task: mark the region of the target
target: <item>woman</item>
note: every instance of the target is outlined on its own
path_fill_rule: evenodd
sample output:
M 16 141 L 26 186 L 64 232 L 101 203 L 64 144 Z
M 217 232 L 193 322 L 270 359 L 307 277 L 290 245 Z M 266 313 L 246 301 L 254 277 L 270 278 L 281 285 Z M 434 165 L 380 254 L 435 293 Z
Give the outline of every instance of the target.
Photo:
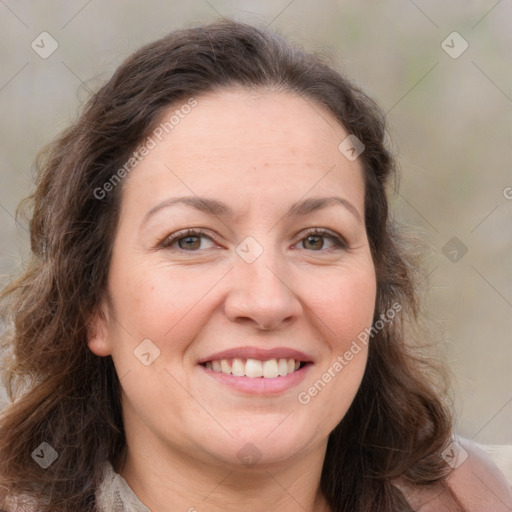
M 510 491 L 496 468 L 465 440 L 452 443 L 451 418 L 432 376 L 433 368 L 415 352 L 405 333 L 406 321 L 416 319 L 419 308 L 414 278 L 417 264 L 391 220 L 385 192 L 394 172 L 393 159 L 384 146 L 384 118 L 370 98 L 318 58 L 302 51 L 271 32 L 228 20 L 208 26 L 176 32 L 135 52 L 90 101 L 77 123 L 51 145 L 41 160 L 30 225 L 33 258 L 25 272 L 4 291 L 14 325 L 4 338 L 8 361 L 6 380 L 16 401 L 6 410 L 0 426 L 0 470 L 5 510 L 13 510 L 25 500 L 27 510 L 50 511 L 105 510 L 385 511 L 494 510 L 511 505 Z

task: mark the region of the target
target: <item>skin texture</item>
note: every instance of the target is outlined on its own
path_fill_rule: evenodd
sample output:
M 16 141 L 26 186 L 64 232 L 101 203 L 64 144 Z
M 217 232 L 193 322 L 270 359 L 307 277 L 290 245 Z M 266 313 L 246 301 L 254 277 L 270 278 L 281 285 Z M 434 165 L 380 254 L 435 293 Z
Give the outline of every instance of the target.
M 122 387 L 122 407 L 127 440 L 127 462 L 119 471 L 143 503 L 153 510 L 242 510 L 328 511 L 318 488 L 329 433 L 344 416 L 358 390 L 365 368 L 368 349 L 364 345 L 348 364 L 305 406 L 298 401 L 298 393 L 306 390 L 348 350 L 358 334 L 371 326 L 376 296 L 376 277 L 364 224 L 364 181 L 359 160 L 349 161 L 337 148 L 348 134 L 326 109 L 287 92 L 231 89 L 197 97 L 198 105 L 133 169 L 123 185 L 123 199 L 109 275 L 108 296 L 90 328 L 89 347 L 98 356 L 112 355 Z M 216 382 L 197 361 L 219 351 L 242 346 L 263 348 L 288 347 L 307 353 L 313 361 L 306 378 L 299 385 L 272 396 L 247 394 Z M 216 216 L 182 205 L 163 208 L 143 222 L 145 215 L 166 199 L 185 196 L 206 196 L 226 203 L 236 212 L 234 217 Z M 339 204 L 295 218 L 284 217 L 289 208 L 300 199 L 339 196 L 353 204 L 356 214 Z M 185 242 L 162 248 L 161 242 L 172 234 L 188 228 L 204 228 L 208 236 Z M 247 236 L 255 239 L 264 252 L 250 264 L 235 251 Z M 134 355 L 134 350 L 146 338 L 161 352 L 151 365 L 145 366 Z M 329 237 L 309 239 L 305 229 L 319 227 L 344 237 L 348 247 L 339 248 Z M 259 461 L 247 466 L 239 455 L 251 449 Z M 173 105 L 163 118 L 176 109 Z

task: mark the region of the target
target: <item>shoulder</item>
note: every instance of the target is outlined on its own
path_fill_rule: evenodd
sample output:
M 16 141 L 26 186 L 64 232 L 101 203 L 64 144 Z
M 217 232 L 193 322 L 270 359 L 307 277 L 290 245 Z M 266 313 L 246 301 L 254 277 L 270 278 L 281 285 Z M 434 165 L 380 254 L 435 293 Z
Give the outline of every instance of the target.
M 469 511 L 485 510 L 487 512 L 509 512 L 512 508 L 512 489 L 505 477 L 487 453 L 477 444 L 467 439 L 459 437 L 452 444 L 458 453 L 456 463 L 446 479 L 448 484 L 463 506 Z
M 485 451 L 477 444 L 465 438 L 457 437 L 442 454 L 448 465 L 450 470 L 443 486 L 441 483 L 434 486 L 412 486 L 398 479 L 394 483 L 404 494 L 412 508 L 418 512 L 456 512 L 462 510 L 466 512 L 510 512 L 512 508 L 512 489 L 505 477 Z

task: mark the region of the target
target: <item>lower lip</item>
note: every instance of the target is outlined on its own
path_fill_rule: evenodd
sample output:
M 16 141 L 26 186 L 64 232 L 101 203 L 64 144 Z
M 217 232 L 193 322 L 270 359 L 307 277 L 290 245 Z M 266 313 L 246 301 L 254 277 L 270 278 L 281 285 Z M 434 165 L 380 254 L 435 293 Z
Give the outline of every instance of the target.
M 247 394 L 274 395 L 284 392 L 296 386 L 301 383 L 309 372 L 312 364 L 307 364 L 298 370 L 285 376 L 281 376 L 274 378 L 253 378 L 236 376 L 215 371 L 207 368 L 201 365 L 200 366 L 207 374 L 221 384 L 225 385 L 233 389 Z

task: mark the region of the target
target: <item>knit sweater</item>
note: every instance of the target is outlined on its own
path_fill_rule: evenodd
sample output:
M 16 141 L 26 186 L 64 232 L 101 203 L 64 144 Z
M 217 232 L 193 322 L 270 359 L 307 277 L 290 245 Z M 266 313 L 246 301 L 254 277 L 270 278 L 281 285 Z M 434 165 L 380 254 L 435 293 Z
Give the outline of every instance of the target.
M 98 507 L 101 512 L 152 512 L 140 501 L 122 476 L 116 473 L 110 463 L 106 462 L 104 466 L 102 483 L 97 491 L 96 496 Z
M 151 512 L 151 510 L 140 501 L 122 476 L 115 472 L 111 464 L 108 461 L 104 463 L 101 481 L 99 486 L 96 491 L 96 497 L 97 509 L 101 512 Z M 8 502 L 0 503 L 0 512 L 37 512 L 40 508 L 32 497 L 24 495 L 19 497 L 11 497 Z

